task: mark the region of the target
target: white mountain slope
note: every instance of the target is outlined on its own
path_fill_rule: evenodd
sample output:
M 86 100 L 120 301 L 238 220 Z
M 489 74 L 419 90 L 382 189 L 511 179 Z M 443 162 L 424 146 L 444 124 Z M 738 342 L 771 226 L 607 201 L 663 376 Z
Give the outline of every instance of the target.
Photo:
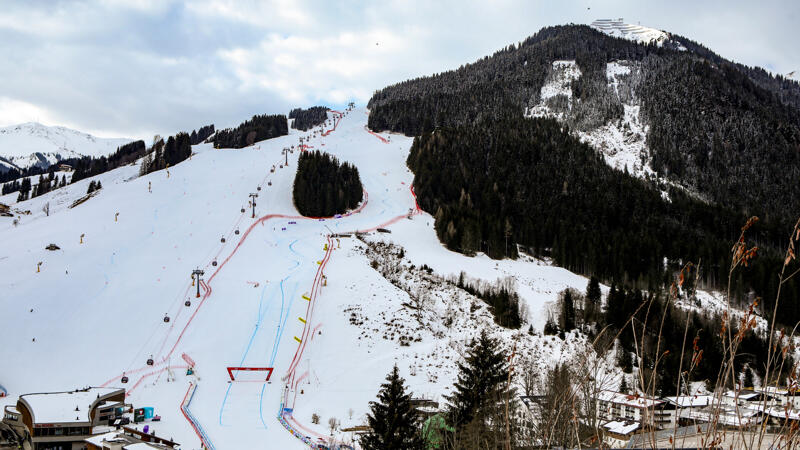
M 660 47 L 670 41 L 670 35 L 664 31 L 639 25 L 625 23 L 623 18 L 617 19 L 600 19 L 596 20 L 590 24 L 591 27 L 610 36 L 621 38 L 645 44 L 653 43 Z M 680 50 L 687 50 L 679 43 L 676 47 Z
M 125 138 L 99 138 L 86 133 L 59 126 L 47 126 L 32 122 L 0 128 L 0 156 L 17 168 L 27 168 L 37 165 L 45 167 L 56 162 L 60 159 L 84 156 L 92 156 L 97 157 L 110 154 L 118 147 L 132 141 Z M 9 164 L 4 164 L 0 162 L 4 166 L 9 168 Z
M 644 178 L 655 174 L 650 165 L 650 153 L 646 143 L 647 128 L 640 119 L 640 107 L 635 88 L 637 64 L 625 61 L 607 63 L 606 74 L 610 91 L 623 106 L 623 118 L 593 129 L 575 132 L 580 139 L 589 144 L 602 154 L 609 165 L 620 170 L 626 169 L 635 175 Z M 572 83 L 580 78 L 581 72 L 575 61 L 554 61 L 540 93 L 538 102 L 528 109 L 526 114 L 533 117 L 552 117 L 562 121 L 570 121 L 573 107 L 572 90 Z
M 103 187 L 97 196 L 71 210 L 68 205 L 85 194 L 90 178 L 14 206 L 32 211 L 14 228 L 11 218 L 0 218 L 0 293 L 0 324 L 5 338 L 0 350 L 0 383 L 11 394 L 0 403 L 13 403 L 21 393 L 72 389 L 89 385 L 125 386 L 135 406 L 154 406 L 163 421 L 150 424 L 158 435 L 175 438 L 186 449 L 201 446 L 195 427 L 211 449 L 256 448 L 269 441 L 269 448 L 308 448 L 283 425 L 314 442 L 329 439 L 328 418 L 338 418 L 342 427 L 363 424 L 369 403 L 396 362 L 415 394 L 441 401 L 455 378 L 455 364 L 467 341 L 485 327 L 508 346 L 517 341 L 518 363 L 528 362 L 542 368 L 584 357 L 585 341 L 571 332 L 565 341 L 540 333 L 550 308 L 563 288 L 586 289 L 587 279 L 543 262 L 529 259 L 495 261 L 483 256 L 469 257 L 446 250 L 436 239 L 432 216 L 416 212 L 410 186 L 413 176 L 404 165 L 412 139 L 393 135 L 380 138 L 365 131 L 366 111 L 359 108 L 345 116 L 330 135 L 295 132 L 239 150 L 215 150 L 209 145 L 196 146 L 193 158 L 164 171 L 138 178 L 138 166 L 126 166 L 99 176 Z M 369 199 L 360 211 L 334 220 L 299 219 L 290 197 L 298 153 L 289 154 L 289 167 L 280 168 L 281 148 L 297 144 L 300 135 L 310 137 L 310 145 L 357 165 Z M 513 276 L 525 308 L 524 326 L 516 332 L 498 327 L 483 302 L 446 283 L 432 283 L 430 277 L 457 277 L 461 271 L 488 282 Z M 227 366 L 274 367 L 271 382 L 229 383 Z M 327 241 L 331 231 L 374 230 L 380 226 L 392 232 Z M 619 371 L 601 362 L 601 377 L 611 389 L 619 384 Z M 195 297 L 189 274 L 197 267 L 205 270 L 200 299 Z M 380 242 L 405 249 L 403 258 L 379 254 Z M 259 193 L 255 220 L 249 216 L 248 193 Z M 191 425 L 180 409 L 191 383 L 197 387 L 186 409 Z M 420 313 L 407 307 L 421 292 L 426 300 Z M 196 376 L 186 376 L 184 354 L 196 362 Z M 350 433 L 335 432 L 337 441 L 351 441 Z M 49 218 L 40 211 L 45 201 L 52 205 Z M 61 249 L 51 253 L 43 247 L 55 242 Z M 310 423 L 314 412 L 321 417 L 320 425 Z M 131 382 L 121 384 L 123 371 Z M 420 271 L 425 264 L 434 272 Z M 144 364 L 152 356 L 154 366 Z

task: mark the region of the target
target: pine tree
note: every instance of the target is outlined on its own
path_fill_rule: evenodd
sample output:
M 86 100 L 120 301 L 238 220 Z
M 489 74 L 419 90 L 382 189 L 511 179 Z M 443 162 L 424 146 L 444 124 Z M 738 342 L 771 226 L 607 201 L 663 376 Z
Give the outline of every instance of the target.
M 367 422 L 371 430 L 362 437 L 360 442 L 363 449 L 368 450 L 412 450 L 424 448 L 419 426 L 417 413 L 411 404 L 411 394 L 406 392 L 405 380 L 400 378 L 398 369 L 396 365 L 386 378 L 386 383 L 382 384 L 377 401 L 370 402 L 371 411 L 367 416 Z
M 458 365 L 459 371 L 452 395 L 446 397 L 450 405 L 449 412 L 451 422 L 458 430 L 474 421 L 482 425 L 486 418 L 496 413 L 497 408 L 503 405 L 507 394 L 509 394 L 507 383 L 508 379 L 508 367 L 506 361 L 506 356 L 502 353 L 497 340 L 490 337 L 483 329 L 480 336 L 472 341 L 465 360 Z
M 545 324 L 544 327 L 543 331 L 544 335 L 554 335 L 558 334 L 558 326 L 555 322 L 552 317 L 548 317 L 548 319 Z
M 571 292 L 569 289 L 564 291 L 562 298 L 562 331 L 569 332 L 575 328 L 575 313 L 574 304 Z
M 584 307 L 584 323 L 589 323 L 597 320 L 597 312 L 601 303 L 602 295 L 597 277 L 592 276 L 587 286 L 586 297 L 586 301 Z

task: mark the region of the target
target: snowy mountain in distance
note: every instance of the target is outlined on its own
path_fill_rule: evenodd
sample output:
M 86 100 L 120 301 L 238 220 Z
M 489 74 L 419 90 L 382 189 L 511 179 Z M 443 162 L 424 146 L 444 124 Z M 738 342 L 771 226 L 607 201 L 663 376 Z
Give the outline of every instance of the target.
M 46 167 L 63 159 L 84 156 L 92 156 L 97 157 L 110 154 L 120 146 L 133 140 L 125 138 L 99 138 L 89 134 L 61 126 L 48 126 L 32 122 L 0 128 L 0 171 L 5 171 L 11 168 L 29 168 L 35 166 Z
M 661 47 L 664 43 L 671 42 L 669 34 L 663 31 L 639 25 L 624 23 L 623 18 L 617 19 L 598 19 L 591 23 L 591 27 L 610 36 L 626 39 L 643 44 L 654 43 Z M 679 50 L 687 50 L 682 46 L 677 44 Z

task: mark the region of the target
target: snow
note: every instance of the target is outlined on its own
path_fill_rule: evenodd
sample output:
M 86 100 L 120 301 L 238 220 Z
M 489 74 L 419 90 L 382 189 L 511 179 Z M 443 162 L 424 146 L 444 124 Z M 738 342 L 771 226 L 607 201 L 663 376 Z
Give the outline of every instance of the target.
M 161 447 L 156 447 L 148 444 L 146 443 L 137 443 L 133 444 L 127 445 L 122 448 L 125 450 L 146 450 L 155 448 L 159 448 Z
M 35 165 L 46 166 L 56 163 L 60 159 L 84 156 L 98 157 L 112 153 L 120 146 L 132 141 L 132 139 L 120 138 L 99 138 L 86 133 L 59 126 L 46 126 L 35 122 L 27 123 L 0 128 L 0 157 L 7 159 L 10 163 L 19 168 L 28 168 Z
M 681 408 L 688 408 L 705 407 L 711 405 L 713 401 L 713 396 L 709 395 L 692 395 L 690 396 L 682 396 L 678 397 L 672 396 L 664 397 L 664 400 Z
M 68 392 L 29 394 L 22 397 L 31 408 L 35 423 L 57 423 L 88 422 L 91 406 L 98 398 L 115 392 L 119 388 L 89 388 L 91 389 Z
M 649 408 L 663 403 L 663 400 L 654 399 L 638 395 L 627 394 L 605 390 L 600 392 L 597 396 L 597 400 L 638 408 Z
M 94 445 L 102 448 L 103 442 L 111 442 L 115 440 L 123 441 L 121 439 L 116 437 L 121 433 L 118 431 L 113 431 L 102 434 L 98 434 L 89 438 L 88 438 L 83 441 L 90 443 Z
M 563 120 L 565 114 L 561 112 L 554 112 L 548 105 L 548 101 L 560 96 L 567 100 L 568 109 L 571 108 L 572 100 L 572 82 L 580 78 L 581 72 L 574 60 L 558 60 L 552 62 L 551 69 L 539 94 L 539 103 L 529 110 L 526 114 L 535 117 L 540 117 L 555 116 Z
M 414 212 L 415 202 L 410 190 L 413 175 L 404 164 L 413 139 L 393 134 L 372 135 L 366 131 L 367 110 L 356 108 L 337 123 L 336 129 L 323 137 L 318 128 L 260 142 L 249 148 L 216 150 L 209 144 L 194 145 L 192 158 L 169 169 L 138 177 L 139 165 L 129 165 L 14 205 L 20 224 L 13 227 L 11 218 L 0 218 L 0 232 L 5 238 L 0 250 L 0 315 L 5 338 L 0 353 L 0 381 L 10 392 L 0 403 L 13 404 L 22 393 L 64 390 L 65 386 L 124 386 L 134 407 L 152 406 L 163 420 L 149 424 L 159 436 L 171 436 L 186 449 L 199 448 L 200 440 L 180 409 L 191 383 L 197 387 L 185 407 L 215 448 L 249 448 L 267 440 L 273 448 L 303 448 L 305 444 L 286 430 L 277 417 L 282 405 L 293 410 L 283 418 L 296 433 L 318 443 L 330 439 L 329 418 L 337 418 L 343 427 L 361 424 L 387 373 L 395 363 L 416 396 L 443 401 L 456 375 L 456 364 L 470 339 L 484 327 L 510 349 L 516 342 L 518 364 L 529 362 L 541 372 L 557 363 L 579 362 L 598 369 L 597 377 L 615 389 L 621 373 L 613 367 L 613 354 L 599 360 L 584 337 L 573 331 L 563 339 L 541 335 L 541 328 L 562 289 L 585 290 L 588 279 L 531 257 L 497 261 L 480 254 L 472 258 L 447 250 L 436 238 L 431 215 Z M 299 151 L 289 153 L 289 166 L 281 168 L 283 148 L 297 144 L 301 135 L 315 148 L 321 148 L 357 166 L 369 199 L 359 212 L 334 219 L 314 220 L 298 218 L 290 196 Z M 513 281 L 526 309 L 521 331 L 498 327 L 484 303 L 448 283 L 432 284 L 423 277 L 457 277 L 460 272 L 486 283 L 505 278 Z M 405 267 L 394 281 L 371 267 L 372 246 L 380 244 L 404 249 L 405 257 L 385 262 Z M 228 366 L 275 367 L 270 382 L 229 382 Z M 391 234 L 369 232 L 363 239 L 341 238 L 332 251 L 324 250 L 329 233 L 390 228 Z M 402 305 L 427 286 L 430 302 L 420 315 Z M 94 179 L 104 187 L 84 204 L 69 208 Z M 327 279 L 311 303 L 304 299 L 322 265 Z M 189 274 L 198 267 L 206 271 L 198 299 Z M 250 192 L 259 192 L 254 220 L 247 203 Z M 195 361 L 195 375 L 187 375 L 183 353 Z M 335 431 L 337 441 L 351 442 L 352 434 Z M 442 322 L 448 310 L 455 315 L 450 329 Z M 40 210 L 45 202 L 52 204 L 49 218 Z M 43 248 L 51 242 L 62 248 L 52 253 Z M 320 424 L 311 424 L 313 413 L 320 415 Z M 422 275 L 423 263 L 434 273 Z M 306 336 L 302 346 L 293 338 Z M 131 381 L 121 385 L 123 372 Z M 154 366 L 144 364 L 152 355 Z
M 612 433 L 622 435 L 626 435 L 631 433 L 635 431 L 640 428 L 640 423 L 635 421 L 612 421 L 603 425 L 603 428 Z
M 796 70 L 791 72 L 790 72 L 785 75 L 785 78 L 796 81 L 800 81 L 800 70 Z
M 610 36 L 625 39 L 644 44 L 654 43 L 660 47 L 670 40 L 669 34 L 663 31 L 639 25 L 630 24 L 624 23 L 624 19 L 620 18 L 616 20 L 610 19 L 598 19 L 591 23 L 591 27 Z M 679 50 L 686 50 L 683 46 L 679 46 Z

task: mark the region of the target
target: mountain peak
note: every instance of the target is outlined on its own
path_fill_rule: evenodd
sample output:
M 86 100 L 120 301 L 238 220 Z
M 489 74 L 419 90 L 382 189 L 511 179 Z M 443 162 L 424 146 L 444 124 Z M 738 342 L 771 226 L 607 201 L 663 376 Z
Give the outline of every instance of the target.
M 97 157 L 110 154 L 118 147 L 133 140 L 125 138 L 99 138 L 87 133 L 61 126 L 50 126 L 35 122 L 27 122 L 0 128 L 0 157 L 4 158 L 18 168 L 26 168 L 37 165 L 41 166 L 55 163 L 59 160 L 72 157 L 91 156 Z M 37 157 L 37 153 L 44 158 Z
M 598 19 L 591 23 L 589 26 L 609 36 L 621 38 L 644 44 L 654 43 L 660 47 L 665 43 L 670 41 L 670 36 L 667 32 L 653 28 L 646 27 L 638 24 L 633 24 L 625 23 L 623 17 L 616 19 Z M 682 51 L 686 48 L 679 47 Z

